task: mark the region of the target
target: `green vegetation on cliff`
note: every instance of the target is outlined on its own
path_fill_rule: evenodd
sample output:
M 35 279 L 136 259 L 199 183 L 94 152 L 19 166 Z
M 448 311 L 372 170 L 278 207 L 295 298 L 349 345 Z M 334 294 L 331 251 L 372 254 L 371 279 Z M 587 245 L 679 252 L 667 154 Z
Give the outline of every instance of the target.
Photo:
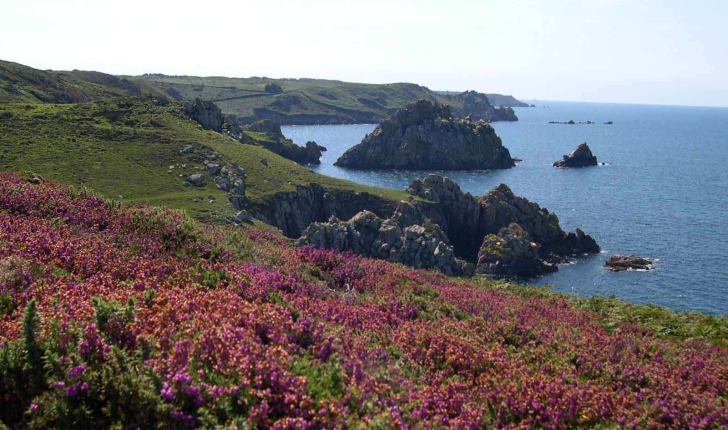
M 181 105 L 174 103 L 159 107 L 151 101 L 134 96 L 91 103 L 62 105 L 46 104 L 0 104 L 0 170 L 30 170 L 45 178 L 72 185 L 89 187 L 107 197 L 122 201 L 162 205 L 187 211 L 198 219 L 221 221 L 236 211 L 227 201 L 227 195 L 211 181 L 203 188 L 185 186 L 185 175 L 205 172 L 201 154 L 218 153 L 224 163 L 240 165 L 246 171 L 246 195 L 252 205 L 264 204 L 277 193 L 295 191 L 296 187 L 317 184 L 327 190 L 361 192 L 396 201 L 407 198 L 407 193 L 369 187 L 317 174 L 254 143 L 267 137 L 261 133 L 244 132 L 251 144 L 242 144 L 223 134 L 198 129 L 198 124 L 187 117 Z M 180 153 L 188 145 L 194 147 L 192 154 Z

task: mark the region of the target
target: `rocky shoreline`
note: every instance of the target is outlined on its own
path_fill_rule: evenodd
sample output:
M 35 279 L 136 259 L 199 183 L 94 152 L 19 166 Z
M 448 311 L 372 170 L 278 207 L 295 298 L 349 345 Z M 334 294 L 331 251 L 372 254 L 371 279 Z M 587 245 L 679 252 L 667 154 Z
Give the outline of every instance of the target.
M 563 262 L 566 257 L 599 252 L 600 248 L 592 238 L 580 230 L 567 233 L 561 229 L 556 215 L 521 197 L 515 196 L 506 185 L 501 184 L 479 199 L 462 192 L 456 182 L 438 175 L 430 175 L 425 178 L 414 180 L 407 190 L 414 197 L 408 202 L 402 201 L 387 220 L 368 211 L 356 213 L 349 221 L 341 221 L 336 217 L 313 223 L 304 230 L 297 244 L 348 251 L 366 256 L 400 262 L 413 267 L 433 268 L 449 275 L 469 276 L 475 273 L 502 276 L 532 277 L 556 270 L 555 262 Z

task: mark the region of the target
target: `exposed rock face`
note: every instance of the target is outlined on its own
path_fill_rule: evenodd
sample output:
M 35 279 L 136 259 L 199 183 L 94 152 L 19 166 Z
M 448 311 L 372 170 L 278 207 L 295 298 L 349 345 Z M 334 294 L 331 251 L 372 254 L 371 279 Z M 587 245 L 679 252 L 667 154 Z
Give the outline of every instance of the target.
M 204 101 L 196 97 L 194 103 L 188 101 L 184 103 L 184 109 L 188 115 L 202 125 L 203 128 L 221 132 L 224 120 L 221 109 L 211 101 Z
M 300 245 L 311 245 L 316 247 L 336 249 L 340 251 L 351 251 L 359 255 L 396 262 L 400 262 L 415 268 L 434 268 L 448 275 L 472 275 L 473 265 L 455 258 L 452 248 L 447 242 L 442 240 L 441 233 L 437 231 L 429 231 L 421 225 L 412 225 L 403 229 L 393 219 L 383 220 L 370 211 L 362 211 L 346 222 L 333 217 L 328 222 L 311 224 L 304 232 L 298 243 Z
M 359 144 L 351 148 L 338 159 L 335 165 L 344 167 L 365 168 L 438 169 L 449 170 L 472 169 L 503 169 L 513 167 L 514 163 L 507 148 L 503 146 L 501 140 L 490 125 L 484 121 L 454 120 L 449 107 L 427 100 L 419 100 L 405 106 L 380 124 L 371 134 L 366 136 Z
M 615 254 L 610 257 L 605 264 L 605 266 L 609 271 L 618 272 L 629 270 L 652 270 L 652 260 L 631 255 L 621 255 Z
M 313 184 L 307 187 L 299 186 L 296 192 L 281 192 L 269 199 L 263 204 L 256 207 L 254 213 L 256 218 L 266 223 L 278 227 L 287 237 L 298 238 L 311 223 L 325 221 L 332 216 L 342 219 L 349 219 L 361 211 L 369 210 L 381 217 L 390 217 L 396 209 L 396 204 L 389 200 L 366 193 L 327 191 L 318 184 Z
M 275 121 L 267 119 L 263 119 L 254 123 L 244 126 L 242 130 L 258 133 L 265 133 L 270 139 L 266 141 L 258 142 L 261 146 L 283 157 L 302 164 L 320 164 L 320 159 L 322 155 L 327 149 L 319 145 L 312 141 L 307 142 L 304 147 L 294 144 L 292 140 L 285 138 L 281 131 L 281 127 L 279 123 Z
M 451 107 L 453 115 L 459 118 L 464 118 L 468 116 L 475 120 L 484 120 L 489 122 L 502 121 L 519 121 L 514 111 L 511 107 L 503 107 L 495 108 L 490 102 L 487 95 L 473 91 L 466 91 L 456 95 L 453 98 L 462 102 L 462 108 Z
M 553 165 L 556 167 L 565 168 L 594 166 L 598 164 L 597 159 L 592 153 L 586 142 L 579 145 L 568 155 L 564 155 L 562 160 L 556 161 Z
M 457 262 L 461 269 L 456 270 L 450 263 L 450 250 L 455 261 L 479 262 L 480 273 L 514 276 L 537 276 L 543 273 L 557 270 L 557 266 L 547 263 L 563 261 L 566 256 L 597 252 L 600 250 L 594 239 L 578 229 L 574 232 L 565 233 L 560 227 L 558 219 L 555 215 L 522 197 L 515 196 L 503 183 L 479 199 L 462 192 L 454 181 L 437 175 L 430 175 L 426 178 L 414 180 L 408 189 L 409 193 L 429 201 L 400 202 L 388 220 L 381 220 L 381 213 L 374 222 L 368 215 L 366 225 L 377 225 L 377 229 L 361 230 L 361 219 L 342 222 L 338 220 L 311 225 L 299 243 L 350 250 L 371 257 L 389 259 L 417 267 L 433 267 L 448 274 L 468 274 L 473 271 Z M 386 255 L 378 247 L 370 248 L 376 243 L 373 238 L 382 226 L 386 226 L 391 235 L 381 243 L 392 245 L 384 248 L 399 250 L 396 254 Z M 433 239 L 424 239 L 410 246 L 406 241 L 408 228 L 415 227 L 416 238 L 420 238 L 419 229 L 423 228 Z M 396 237 L 406 237 L 400 250 Z M 407 250 L 420 249 L 419 257 Z M 300 212 L 291 209 L 286 212 L 300 216 Z M 350 227 L 359 232 L 359 237 L 351 233 Z M 335 213 L 334 209 L 329 206 L 326 213 Z M 341 212 L 341 204 L 335 209 Z
M 512 223 L 507 227 L 501 228 L 497 235 L 491 234 L 485 237 L 478 254 L 476 270 L 478 274 L 485 274 L 503 276 L 536 277 L 546 272 L 552 272 L 557 270 L 556 266 L 543 262 L 539 257 L 539 245 L 532 240 L 531 236 L 516 223 Z

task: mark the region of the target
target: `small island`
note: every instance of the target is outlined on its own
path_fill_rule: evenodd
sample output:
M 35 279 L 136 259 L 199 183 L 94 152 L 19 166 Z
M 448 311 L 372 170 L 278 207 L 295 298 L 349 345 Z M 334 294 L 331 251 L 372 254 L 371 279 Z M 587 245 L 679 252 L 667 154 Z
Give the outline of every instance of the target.
M 502 169 L 512 168 L 515 164 L 509 152 L 490 124 L 483 120 L 473 121 L 469 116 L 462 120 L 453 118 L 450 107 L 436 102 L 422 99 L 407 105 L 385 120 L 370 134 L 365 137 L 362 142 L 348 150 L 334 164 L 341 167 L 380 169 L 430 169 L 453 170 Z
M 597 158 L 592 153 L 587 143 L 585 142 L 576 147 L 569 155 L 564 155 L 562 159 L 553 163 L 554 167 L 564 168 L 585 167 L 598 165 Z

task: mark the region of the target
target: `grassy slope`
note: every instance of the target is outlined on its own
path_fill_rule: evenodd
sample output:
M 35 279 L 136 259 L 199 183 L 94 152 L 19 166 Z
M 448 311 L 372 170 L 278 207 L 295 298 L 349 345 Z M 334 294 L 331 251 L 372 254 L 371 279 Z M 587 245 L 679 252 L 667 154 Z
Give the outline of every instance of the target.
M 232 114 L 251 120 L 262 111 L 269 111 L 288 116 L 321 116 L 320 122 L 325 122 L 327 118 L 333 121 L 343 118 L 348 118 L 355 122 L 361 122 L 369 118 L 373 121 L 379 121 L 411 101 L 424 98 L 458 106 L 460 102 L 452 99 L 446 95 L 415 84 L 404 83 L 384 84 L 362 84 L 330 80 L 310 79 L 275 79 L 145 75 L 144 77 L 160 87 L 172 88 L 180 93 L 183 98 L 190 99 L 197 97 L 215 102 L 227 114 Z M 276 83 L 283 88 L 284 94 L 270 94 L 263 91 L 267 83 Z
M 128 98 L 116 100 L 74 105 L 26 104 L 0 105 L 0 170 L 31 170 L 46 178 L 73 185 L 85 185 L 108 197 L 128 202 L 141 202 L 185 210 L 197 218 L 218 221 L 231 214 L 234 208 L 226 202 L 226 194 L 210 184 L 203 189 L 183 186 L 184 180 L 179 174 L 199 172 L 193 167 L 202 167 L 201 162 L 193 163 L 178 151 L 186 145 L 203 145 L 218 152 L 225 158 L 242 166 L 247 172 L 247 197 L 254 203 L 261 203 L 279 191 L 295 191 L 296 186 L 317 183 L 326 188 L 370 193 L 397 200 L 407 198 L 406 193 L 364 186 L 315 174 L 308 169 L 257 146 L 240 144 L 221 134 L 197 129 L 197 124 L 185 117 L 179 105 L 173 104 L 167 107 L 152 106 L 151 102 Z M 187 164 L 187 168 L 174 168 L 172 174 L 167 173 L 170 165 Z M 208 203 L 208 195 L 216 197 L 212 204 Z M 252 138 L 263 138 L 255 133 L 251 133 Z M 268 167 L 260 162 L 267 157 Z M 202 202 L 192 202 L 196 197 Z
M 128 79 L 102 73 L 81 71 L 59 72 L 38 70 L 21 64 L 0 60 L 0 103 L 21 102 L 63 103 L 82 102 L 133 94 L 150 93 L 156 95 L 163 95 L 163 91 L 150 81 L 132 78 Z

